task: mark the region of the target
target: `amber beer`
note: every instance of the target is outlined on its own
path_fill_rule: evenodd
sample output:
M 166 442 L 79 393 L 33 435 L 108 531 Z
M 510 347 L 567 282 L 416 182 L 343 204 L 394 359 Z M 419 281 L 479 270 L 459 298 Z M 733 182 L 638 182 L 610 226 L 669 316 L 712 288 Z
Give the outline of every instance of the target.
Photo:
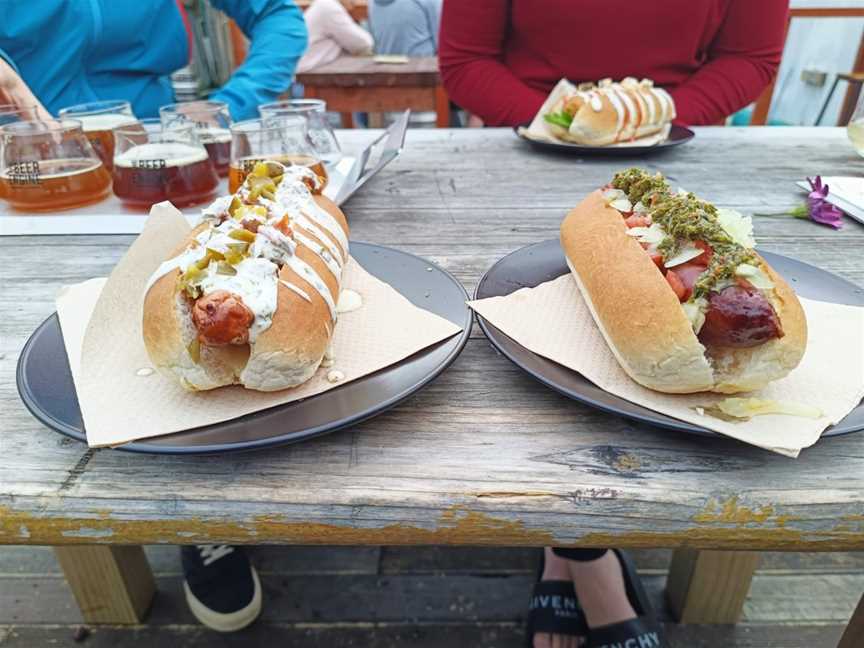
M 115 194 L 125 202 L 137 206 L 149 207 L 154 203 L 169 200 L 176 206 L 183 206 L 202 202 L 208 199 L 217 187 L 219 180 L 206 152 L 202 147 L 176 142 L 140 144 L 115 157 L 113 177 Z
M 85 135 L 109 172 L 113 169 L 113 164 L 115 144 L 113 129 L 137 121 L 133 116 L 122 114 L 97 114 L 76 116 L 73 118 L 80 121 Z
M 17 209 L 29 211 L 42 211 L 83 206 L 103 199 L 109 192 L 111 185 L 111 177 L 101 162 L 94 158 L 72 158 L 22 162 L 11 164 L 0 175 L 0 195 Z
M 228 175 L 231 156 L 231 132 L 227 129 L 208 127 L 199 127 L 196 131 L 200 140 L 204 146 L 213 165 L 218 175 L 223 177 Z
M 252 157 L 242 158 L 231 163 L 229 171 L 229 192 L 234 193 L 244 182 L 248 174 L 254 167 L 256 163 L 263 161 L 275 161 L 287 166 L 299 165 L 307 167 L 318 176 L 321 186 L 317 189 L 310 187 L 314 193 L 321 194 L 328 183 L 328 175 L 324 163 L 314 157 L 305 155 L 272 155 L 264 157 Z

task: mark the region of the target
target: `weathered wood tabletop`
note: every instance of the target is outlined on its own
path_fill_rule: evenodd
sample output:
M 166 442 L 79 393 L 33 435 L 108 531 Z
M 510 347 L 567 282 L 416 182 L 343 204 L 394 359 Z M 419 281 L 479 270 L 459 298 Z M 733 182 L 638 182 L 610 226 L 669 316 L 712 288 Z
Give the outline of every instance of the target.
M 392 411 L 353 428 L 298 445 L 245 454 L 211 457 L 159 457 L 88 448 L 40 426 L 20 403 L 15 387 L 15 362 L 30 332 L 54 310 L 54 298 L 60 286 L 107 274 L 133 239 L 127 236 L 0 238 L 0 446 L 0 544 L 235 542 L 239 543 L 430 544 L 681 546 L 722 549 L 864 550 L 864 433 L 825 440 L 793 460 L 733 442 L 652 429 L 577 404 L 535 383 L 494 351 L 476 327 L 464 353 L 449 370 L 427 388 Z M 666 154 L 639 160 L 538 155 L 506 129 L 410 131 L 404 155 L 346 205 L 355 240 L 394 246 L 427 257 L 454 273 L 471 291 L 491 263 L 520 246 L 555 237 L 564 212 L 618 169 L 634 163 L 663 171 L 677 183 L 720 204 L 749 212 L 775 211 L 798 204 L 803 197 L 793 182 L 809 174 L 860 174 L 864 168 L 840 129 L 774 128 L 699 128 L 695 141 Z M 761 247 L 811 262 L 864 286 L 864 227 L 850 220 L 840 232 L 792 218 L 756 218 L 756 228 Z M 375 132 L 339 132 L 347 150 L 358 148 Z

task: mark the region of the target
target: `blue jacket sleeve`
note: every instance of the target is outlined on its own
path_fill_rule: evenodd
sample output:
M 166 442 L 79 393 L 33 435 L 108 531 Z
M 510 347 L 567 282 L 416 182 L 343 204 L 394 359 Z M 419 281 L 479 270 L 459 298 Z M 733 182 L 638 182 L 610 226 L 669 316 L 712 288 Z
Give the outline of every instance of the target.
M 291 0 L 211 0 L 211 4 L 231 17 L 250 40 L 250 47 L 245 60 L 223 87 L 212 94 L 212 98 L 227 102 L 234 120 L 250 119 L 258 116 L 257 108 L 260 104 L 277 100 L 280 95 L 290 88 L 297 63 L 307 47 L 307 32 L 301 9 Z
M 0 47 L 0 58 L 8 64 L 16 73 L 16 74 L 20 74 L 18 69 L 15 63 L 9 55 Z

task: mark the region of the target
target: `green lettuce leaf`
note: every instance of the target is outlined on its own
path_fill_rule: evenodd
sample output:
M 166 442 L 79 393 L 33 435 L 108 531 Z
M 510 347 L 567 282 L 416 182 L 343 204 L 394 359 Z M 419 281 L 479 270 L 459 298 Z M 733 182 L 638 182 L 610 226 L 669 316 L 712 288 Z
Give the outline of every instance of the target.
M 551 113 L 544 115 L 544 120 L 549 123 L 568 129 L 572 123 L 573 117 L 562 110 L 561 112 Z

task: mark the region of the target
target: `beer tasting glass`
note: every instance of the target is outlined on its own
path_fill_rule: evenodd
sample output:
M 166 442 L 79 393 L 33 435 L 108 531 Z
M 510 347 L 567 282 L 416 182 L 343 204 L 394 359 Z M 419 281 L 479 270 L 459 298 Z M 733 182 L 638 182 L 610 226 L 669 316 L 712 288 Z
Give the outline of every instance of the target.
M 169 200 L 176 206 L 185 206 L 206 201 L 217 188 L 219 180 L 204 147 L 197 137 L 194 124 L 190 122 L 175 124 L 165 129 L 159 119 L 144 119 L 115 129 L 115 151 L 113 177 L 115 195 L 132 206 L 148 208 L 154 203 Z
M 205 148 L 219 176 L 227 176 L 230 162 L 230 152 L 231 136 L 229 128 L 232 122 L 227 104 L 220 101 L 196 101 L 172 104 L 161 107 L 159 111 L 163 127 L 171 127 L 176 124 L 186 121 L 190 121 L 195 124 L 198 137 Z
M 22 107 L 16 104 L 0 104 L 0 126 L 9 123 L 17 121 L 26 121 L 38 119 L 35 105 Z
M 264 121 L 274 117 L 299 116 L 306 119 L 309 138 L 320 160 L 331 166 L 336 164 L 342 159 L 342 152 L 335 135 L 326 115 L 326 102 L 320 99 L 292 99 L 264 104 L 258 107 L 259 113 Z
M 268 160 L 277 161 L 287 166 L 298 165 L 307 167 L 318 176 L 320 186 L 313 190 L 319 193 L 327 184 L 327 171 L 314 149 L 309 139 L 306 120 L 302 117 L 292 116 L 236 122 L 232 125 L 231 162 L 229 173 L 229 190 L 232 194 L 240 187 L 248 174 L 257 162 Z
M 59 117 L 75 119 L 81 122 L 84 133 L 108 170 L 112 170 L 115 143 L 113 133 L 113 129 L 136 121 L 129 102 L 122 100 L 107 100 L 78 104 L 64 108 L 59 111 Z
M 99 201 L 109 193 L 111 182 L 110 175 L 93 149 L 83 132 L 80 121 L 68 119 L 52 119 L 41 121 L 17 121 L 0 126 L 0 196 L 17 209 L 24 211 L 41 211 L 71 208 Z

